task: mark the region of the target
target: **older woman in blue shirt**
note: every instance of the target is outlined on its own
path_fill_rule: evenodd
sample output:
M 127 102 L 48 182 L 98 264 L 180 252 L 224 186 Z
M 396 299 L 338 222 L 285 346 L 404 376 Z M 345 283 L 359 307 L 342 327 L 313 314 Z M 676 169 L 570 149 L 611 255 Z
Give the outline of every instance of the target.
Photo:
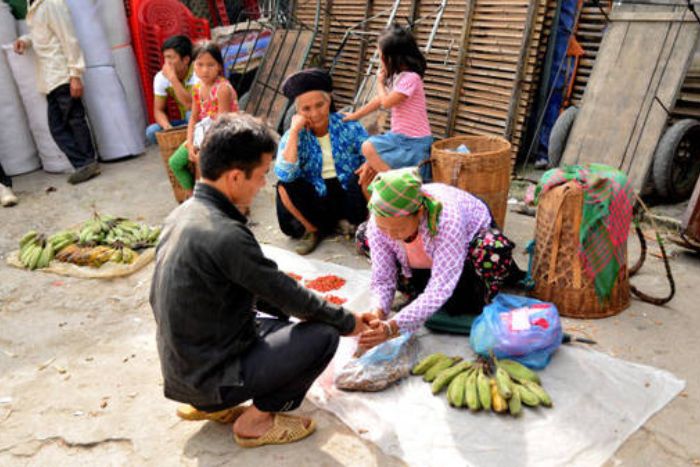
M 343 116 L 335 112 L 331 96 L 332 88 L 332 79 L 324 70 L 309 69 L 290 75 L 283 85 L 284 95 L 295 102 L 297 114 L 293 116 L 289 130 L 285 132 L 279 144 L 275 167 L 275 172 L 279 179 L 277 190 L 277 214 L 280 227 L 285 234 L 301 240 L 295 251 L 300 254 L 307 254 L 314 250 L 324 236 L 332 232 L 338 227 L 346 231 L 367 219 L 366 199 L 358 182 L 358 175 L 369 168 L 361 152 L 362 144 L 369 136 L 359 122 L 342 122 Z

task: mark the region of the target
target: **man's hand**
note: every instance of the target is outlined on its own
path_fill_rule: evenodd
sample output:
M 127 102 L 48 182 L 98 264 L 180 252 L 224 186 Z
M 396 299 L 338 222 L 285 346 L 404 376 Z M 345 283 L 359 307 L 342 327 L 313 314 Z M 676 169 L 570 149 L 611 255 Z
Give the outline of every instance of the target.
M 179 80 L 176 73 L 174 69 L 168 62 L 164 62 L 163 66 L 161 71 L 166 79 L 172 83 Z
M 304 129 L 308 126 L 307 118 L 299 114 L 295 114 L 292 118 L 290 128 L 290 130 L 297 133 Z
M 13 46 L 14 52 L 20 55 L 24 53 L 27 48 L 27 44 L 24 40 L 20 39 L 18 39 L 14 42 Z
M 83 94 L 83 85 L 81 79 L 78 77 L 70 77 L 70 94 L 72 98 L 77 99 L 81 98 Z
M 355 326 L 352 332 L 349 336 L 356 336 L 362 334 L 367 328 L 365 323 L 361 315 L 354 313 L 353 314 L 353 315 L 355 319 Z

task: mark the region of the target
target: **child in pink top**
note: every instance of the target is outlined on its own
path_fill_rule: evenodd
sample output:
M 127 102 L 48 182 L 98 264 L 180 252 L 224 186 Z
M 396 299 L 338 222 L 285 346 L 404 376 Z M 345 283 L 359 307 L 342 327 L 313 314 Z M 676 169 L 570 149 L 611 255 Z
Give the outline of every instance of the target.
M 409 31 L 397 25 L 391 25 L 379 37 L 378 44 L 382 65 L 377 75 L 377 96 L 366 105 L 355 112 L 346 116 L 345 120 L 357 120 L 380 108 L 391 109 L 391 131 L 384 134 L 372 136 L 362 145 L 362 151 L 367 161 L 358 171 L 361 185 L 369 183 L 377 172 L 418 165 L 429 157 L 433 139 L 428 118 L 423 80 L 426 68 L 426 60 L 420 51 L 414 38 Z M 422 172 L 423 178 L 428 178 L 427 167 Z
M 223 58 L 217 45 L 212 42 L 205 42 L 197 47 L 193 56 L 194 70 L 199 80 L 192 88 L 192 110 L 188 126 L 187 141 L 173 153 L 169 160 L 169 164 L 176 179 L 186 190 L 192 190 L 194 183 L 194 177 L 189 168 L 190 163 L 196 163 L 198 159 L 198 153 L 195 149 L 193 142 L 196 127 L 204 124 L 203 120 L 208 119 L 214 120 L 223 113 L 238 111 L 237 95 L 233 88 L 223 75 Z

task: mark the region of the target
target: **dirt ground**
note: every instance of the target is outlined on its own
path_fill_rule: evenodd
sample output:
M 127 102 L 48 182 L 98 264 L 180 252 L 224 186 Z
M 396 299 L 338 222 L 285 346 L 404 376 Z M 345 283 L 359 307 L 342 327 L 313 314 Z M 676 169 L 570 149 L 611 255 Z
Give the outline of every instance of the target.
M 305 402 L 301 411 L 316 418 L 319 430 L 310 439 L 295 445 L 245 450 L 234 445 L 229 427 L 212 423 L 180 421 L 174 414 L 175 404 L 164 399 L 154 336 L 155 327 L 148 301 L 152 265 L 129 277 L 111 281 L 83 280 L 12 269 L 3 260 L 16 247 L 17 239 L 30 228 L 48 232 L 77 224 L 87 218 L 93 209 L 158 225 L 175 205 L 157 149 L 152 147 L 146 155 L 129 161 L 103 165 L 103 176 L 77 187 L 66 184 L 65 177 L 38 172 L 15 178 L 15 189 L 21 201 L 17 207 L 0 210 L 0 348 L 0 465 L 110 465 L 197 466 L 265 464 L 279 466 L 322 465 L 383 466 L 404 465 L 400 460 L 385 455 L 372 444 L 361 439 L 335 417 Z M 620 358 L 666 369 L 687 381 L 687 390 L 651 419 L 621 447 L 607 465 L 700 465 L 700 348 L 698 341 L 700 291 L 697 278 L 700 271 L 700 258 L 672 248 L 672 265 L 677 285 L 677 297 L 663 309 L 632 300 L 632 306 L 619 316 L 599 321 L 565 321 L 567 330 L 596 339 L 598 349 Z M 260 241 L 288 248 L 294 245 L 280 234 L 275 221 L 272 182 L 259 195 L 253 210 L 254 229 Z M 355 255 L 351 244 L 341 238 L 325 241 L 312 257 L 358 268 L 368 268 L 367 262 Z M 667 290 L 660 261 L 653 257 L 633 282 L 646 291 L 661 295 Z M 535 219 L 509 212 L 505 231 L 522 246 L 532 237 Z M 631 240 L 630 258 L 636 258 L 636 244 Z

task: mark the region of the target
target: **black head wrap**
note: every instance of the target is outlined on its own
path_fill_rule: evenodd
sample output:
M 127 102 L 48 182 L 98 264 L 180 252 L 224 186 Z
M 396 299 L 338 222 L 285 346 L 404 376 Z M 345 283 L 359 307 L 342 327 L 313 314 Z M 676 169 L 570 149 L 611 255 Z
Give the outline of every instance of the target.
M 298 96 L 311 91 L 323 91 L 332 94 L 333 88 L 332 79 L 329 73 L 320 69 L 305 69 L 289 76 L 284 82 L 282 86 L 282 91 L 287 98 L 293 101 Z M 334 103 L 331 98 L 331 112 L 335 111 Z

